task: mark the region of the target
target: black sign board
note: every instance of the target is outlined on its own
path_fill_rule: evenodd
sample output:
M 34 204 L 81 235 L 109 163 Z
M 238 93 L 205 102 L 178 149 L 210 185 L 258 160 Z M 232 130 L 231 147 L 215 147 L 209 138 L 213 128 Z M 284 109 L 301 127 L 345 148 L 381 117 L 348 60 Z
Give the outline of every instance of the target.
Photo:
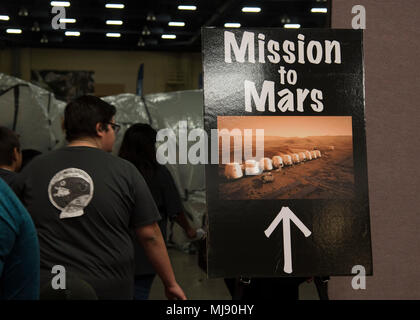
M 354 266 L 364 266 L 367 275 L 372 274 L 364 105 L 363 32 L 354 30 L 308 29 L 233 29 L 203 28 L 202 41 L 204 72 L 204 107 L 205 129 L 211 154 L 206 165 L 206 184 L 209 228 L 208 247 L 208 277 L 256 276 L 308 276 L 351 275 Z

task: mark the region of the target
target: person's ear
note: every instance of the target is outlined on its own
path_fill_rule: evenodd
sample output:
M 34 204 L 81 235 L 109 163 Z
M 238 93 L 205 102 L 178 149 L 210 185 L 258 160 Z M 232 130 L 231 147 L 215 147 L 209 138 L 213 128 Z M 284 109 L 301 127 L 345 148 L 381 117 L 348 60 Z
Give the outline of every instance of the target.
M 13 148 L 13 154 L 12 159 L 13 157 L 13 162 L 16 162 L 19 158 L 20 153 L 17 147 Z
M 106 129 L 105 124 L 101 123 L 98 122 L 96 125 L 96 129 L 97 135 L 101 137 L 106 133 Z
M 19 171 L 21 169 L 23 158 L 22 153 L 20 149 L 15 147 L 13 150 L 13 160 L 15 168 L 15 172 Z

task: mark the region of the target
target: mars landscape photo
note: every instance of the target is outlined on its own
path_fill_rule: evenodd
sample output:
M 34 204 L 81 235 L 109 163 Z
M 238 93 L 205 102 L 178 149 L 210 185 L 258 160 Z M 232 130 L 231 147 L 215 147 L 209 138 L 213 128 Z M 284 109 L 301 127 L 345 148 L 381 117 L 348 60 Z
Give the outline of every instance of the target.
M 343 116 L 338 117 L 334 116 L 249 116 L 245 117 L 232 116 L 218 118 L 218 129 L 238 129 L 242 131 L 246 129 L 264 129 L 264 155 L 258 159 L 243 159 L 235 162 L 233 156 L 234 145 L 232 137 L 230 145 L 231 163 L 219 164 L 219 198 L 225 200 L 272 199 L 351 199 L 354 195 L 354 179 L 353 156 L 352 127 L 351 117 Z M 255 155 L 255 136 L 253 142 L 253 155 Z

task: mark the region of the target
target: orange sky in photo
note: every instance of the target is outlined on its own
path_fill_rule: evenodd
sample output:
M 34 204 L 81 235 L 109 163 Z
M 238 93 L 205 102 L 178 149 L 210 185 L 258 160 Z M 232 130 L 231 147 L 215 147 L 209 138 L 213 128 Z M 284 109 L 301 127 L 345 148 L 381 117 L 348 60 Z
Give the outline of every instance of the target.
M 321 136 L 352 136 L 352 120 L 350 116 L 220 116 L 218 119 L 218 129 L 226 129 L 231 130 L 236 128 L 241 130 L 246 129 L 264 129 L 264 136 L 296 137 Z

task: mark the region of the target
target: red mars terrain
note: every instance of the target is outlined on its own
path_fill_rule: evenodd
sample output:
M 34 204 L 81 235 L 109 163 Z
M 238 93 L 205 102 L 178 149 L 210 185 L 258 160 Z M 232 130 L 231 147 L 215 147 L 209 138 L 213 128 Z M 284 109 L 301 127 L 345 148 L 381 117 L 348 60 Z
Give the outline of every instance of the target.
M 266 199 L 351 199 L 354 194 L 354 178 L 353 159 L 352 136 L 313 136 L 301 138 L 293 137 L 265 136 L 264 141 L 264 157 L 271 158 L 276 155 L 280 155 L 298 153 L 303 151 L 320 150 L 322 156 L 319 158 L 268 171 L 256 176 L 246 176 L 236 179 L 228 180 L 224 174 L 224 165 L 219 165 L 219 198 L 225 200 Z

